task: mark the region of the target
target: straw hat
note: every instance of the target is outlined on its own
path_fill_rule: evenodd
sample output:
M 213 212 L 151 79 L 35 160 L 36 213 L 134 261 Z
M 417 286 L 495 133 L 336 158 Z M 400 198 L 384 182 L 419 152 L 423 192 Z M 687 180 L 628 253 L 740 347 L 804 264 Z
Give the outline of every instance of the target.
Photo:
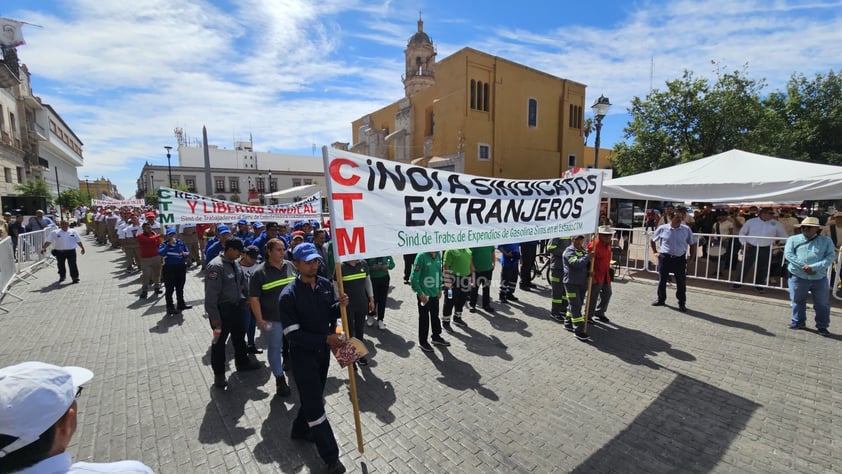
M 821 225 L 818 218 L 814 217 L 807 217 L 799 224 L 795 224 L 794 227 L 812 226 L 813 227 L 821 227 Z

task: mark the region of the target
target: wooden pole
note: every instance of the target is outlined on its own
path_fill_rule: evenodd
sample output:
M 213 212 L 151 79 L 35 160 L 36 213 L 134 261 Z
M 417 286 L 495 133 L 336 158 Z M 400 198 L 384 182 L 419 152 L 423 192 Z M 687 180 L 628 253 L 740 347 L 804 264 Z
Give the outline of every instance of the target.
M 598 233 L 594 233 L 591 243 L 592 243 L 594 253 L 590 257 L 589 272 L 588 277 L 587 294 L 584 307 L 582 311 L 584 318 L 584 324 L 583 322 L 584 331 L 587 332 L 588 320 L 590 316 L 588 312 L 591 298 L 591 293 L 593 278 L 593 273 L 594 269 L 596 248 L 598 239 Z
M 356 382 L 354 368 L 354 364 L 350 364 L 348 367 L 350 395 L 352 404 L 357 441 L 358 453 L 364 453 L 364 446 L 362 434 L 358 399 L 357 395 Z M 347 310 L 345 306 L 340 305 L 340 311 L 345 341 L 350 340 L 350 329 L 348 321 Z M 337 261 L 335 264 L 335 272 L 338 290 L 339 295 L 344 294 L 344 283 L 342 279 L 341 262 Z

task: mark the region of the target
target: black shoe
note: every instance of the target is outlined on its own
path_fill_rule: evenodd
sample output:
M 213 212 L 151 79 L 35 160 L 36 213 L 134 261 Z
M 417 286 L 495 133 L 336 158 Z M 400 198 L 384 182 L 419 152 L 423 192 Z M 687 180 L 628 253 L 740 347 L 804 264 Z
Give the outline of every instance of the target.
M 601 322 L 605 323 L 610 322 L 610 320 L 607 316 L 603 315 L 595 317 Z
M 441 346 L 446 347 L 450 346 L 451 344 L 439 336 L 433 336 L 431 339 L 433 345 Z
M 688 310 L 685 304 L 679 304 L 679 308 L 678 308 L 680 312 L 682 312 L 686 313 Z
M 80 279 L 76 278 L 77 279 L 73 279 L 72 282 L 74 284 L 76 284 L 80 282 Z
M 466 327 L 468 326 L 466 322 L 465 323 L 461 317 L 454 317 L 453 319 L 453 323 L 458 325 L 462 327 Z
M 576 332 L 574 333 L 576 338 L 580 341 L 587 342 L 591 341 L 591 339 L 588 335 L 588 334 L 582 331 L 580 332 Z
M 765 292 L 765 289 L 762 287 L 756 286 L 755 289 L 756 292 L 761 294 Z
M 792 322 L 788 327 L 789 329 L 798 330 L 804 329 L 806 328 L 806 324 L 804 323 L 800 323 Z
M 178 311 L 173 307 L 168 307 L 166 311 L 166 314 L 169 315 L 173 315 L 178 314 Z
M 180 310 L 185 310 L 190 309 L 194 306 L 185 304 L 180 304 L 176 307 Z
M 334 462 L 327 465 L 326 470 L 326 474 L 341 474 L 346 472 L 346 467 L 338 460 Z
M 591 325 L 597 324 L 597 321 L 593 318 L 588 318 L 588 324 Z
M 163 293 L 163 290 L 161 288 L 157 288 L 154 290 L 155 294 L 159 294 L 158 295 Z
M 493 313 L 495 312 L 494 308 L 489 305 L 490 306 L 483 306 L 482 309 L 489 313 Z
M 565 318 L 562 316 L 558 314 L 555 314 L 551 313 L 550 316 L 550 318 L 554 321 L 561 323 L 563 323 L 565 322 Z
M 500 297 L 499 300 L 500 303 L 503 304 L 507 304 L 507 299 L 504 297 Z
M 366 357 L 361 357 L 357 360 L 357 364 L 362 367 L 368 366 L 369 364 L 369 362 Z
M 60 277 L 58 281 L 58 283 L 63 283 L 61 282 L 65 281 L 66 278 L 64 277 Z
M 519 301 L 519 298 L 512 294 L 511 294 L 507 296 L 507 299 L 511 301 Z
M 574 328 L 572 324 L 566 321 L 564 323 L 564 329 L 568 331 L 569 332 L 574 332 Z
M 145 291 L 141 293 L 139 298 L 142 299 L 146 299 L 148 295 L 147 296 L 147 291 L 146 293 Z
M 264 352 L 256 347 L 255 345 L 248 345 L 247 348 L 247 353 L 252 354 L 261 354 Z
M 651 306 L 665 306 L 665 302 L 664 301 L 656 300 L 651 303 Z
M 738 289 L 742 288 L 742 285 L 740 284 L 733 284 L 729 287 L 732 289 Z
M 283 397 L 289 396 L 291 392 L 290 388 L 287 383 L 286 378 L 282 375 L 276 378 L 276 386 L 277 394 Z
M 430 344 L 426 342 L 421 342 L 423 343 L 419 343 L 419 346 L 422 351 L 429 352 L 433 352 L 433 350 L 434 350 Z
M 526 285 L 520 285 L 519 288 L 523 291 L 530 291 L 531 289 L 531 287 Z
M 469 312 L 472 313 L 476 313 L 477 309 L 476 310 L 476 306 L 469 306 Z
M 453 330 L 451 324 L 448 322 L 442 322 L 442 326 L 445 330 L 449 332 L 453 332 Z
M 214 387 L 224 389 L 228 384 L 226 380 L 226 378 L 224 374 L 216 374 L 214 377 Z
M 257 361 L 251 359 L 246 363 L 236 366 L 236 371 L 250 371 L 257 370 L 263 367 L 263 365 Z
M 818 334 L 824 337 L 828 337 L 832 335 L 831 334 L 826 328 L 821 328 L 817 329 Z

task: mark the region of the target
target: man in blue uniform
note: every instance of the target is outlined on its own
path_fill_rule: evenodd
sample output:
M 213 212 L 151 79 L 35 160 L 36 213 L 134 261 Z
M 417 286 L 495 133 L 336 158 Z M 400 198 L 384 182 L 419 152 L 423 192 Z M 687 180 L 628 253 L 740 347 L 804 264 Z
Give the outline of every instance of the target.
M 339 449 L 324 409 L 323 395 L 330 361 L 330 348 L 340 346 L 343 342 L 341 336 L 335 333 L 336 321 L 340 316 L 339 305 L 347 305 L 348 297 L 345 293 L 337 300 L 332 283 L 325 278 L 318 276 L 320 254 L 312 243 L 300 243 L 294 249 L 292 259 L 298 273 L 295 281 L 287 285 L 281 293 L 279 308 L 285 334 L 290 344 L 290 356 L 300 400 L 300 408 L 293 424 L 291 435 L 292 439 L 305 439 L 315 443 L 320 456 L 327 465 L 327 473 L 345 473 L 345 468 L 339 459 Z

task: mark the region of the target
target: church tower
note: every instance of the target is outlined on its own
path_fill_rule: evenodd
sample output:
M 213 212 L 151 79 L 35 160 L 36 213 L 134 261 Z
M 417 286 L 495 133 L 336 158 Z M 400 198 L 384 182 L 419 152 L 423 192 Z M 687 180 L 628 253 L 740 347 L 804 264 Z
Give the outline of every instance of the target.
M 427 88 L 433 85 L 435 81 L 435 59 L 436 53 L 435 48 L 429 36 L 423 32 L 423 20 L 419 18 L 418 23 L 418 30 L 409 40 L 405 50 L 406 66 L 406 72 L 403 78 L 406 97 L 410 97 L 418 92 Z

